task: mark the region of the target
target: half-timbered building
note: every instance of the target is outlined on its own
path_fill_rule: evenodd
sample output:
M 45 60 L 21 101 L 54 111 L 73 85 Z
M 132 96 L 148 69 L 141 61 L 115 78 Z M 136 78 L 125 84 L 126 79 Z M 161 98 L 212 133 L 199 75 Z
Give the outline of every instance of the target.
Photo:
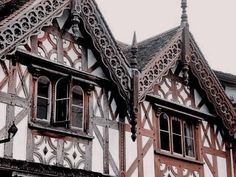
M 236 96 L 236 76 L 212 70 L 203 55 L 189 30 L 186 11 L 187 3 L 182 0 L 182 16 L 180 25 L 163 33 L 138 43 L 135 34 L 131 46 L 116 41 L 106 23 L 94 0 L 5 0 L 0 2 L 0 136 L 0 176 L 9 177 L 33 177 L 58 176 L 62 177 L 77 176 L 161 177 L 236 177 L 236 146 L 235 142 L 236 124 L 236 114 L 235 110 Z

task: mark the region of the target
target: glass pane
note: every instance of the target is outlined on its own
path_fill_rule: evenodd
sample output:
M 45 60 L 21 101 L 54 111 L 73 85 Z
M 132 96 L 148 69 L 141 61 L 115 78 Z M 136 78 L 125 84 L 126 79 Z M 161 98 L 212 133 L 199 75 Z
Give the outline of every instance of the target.
M 194 154 L 194 143 L 193 132 L 193 128 L 191 124 L 185 123 L 184 126 L 185 142 L 185 147 L 186 155 L 188 156 L 192 156 L 193 158 Z
M 72 126 L 80 128 L 84 127 L 82 126 L 83 120 L 82 122 L 83 113 L 83 109 L 79 107 L 72 106 L 72 112 L 71 117 L 72 115 L 72 121 L 71 119 Z
M 184 133 L 186 137 L 194 138 L 193 137 L 193 132 L 192 125 L 190 124 L 185 123 L 184 126 Z
M 66 98 L 68 97 L 68 83 L 66 79 L 62 79 L 58 81 L 57 86 L 57 95 L 56 97 L 57 99 Z
M 187 138 L 185 138 L 185 147 L 186 155 L 189 156 L 194 157 L 194 143 L 193 139 Z
M 181 136 L 173 134 L 173 151 L 176 153 L 182 154 L 182 147 Z
M 48 100 L 43 98 L 38 97 L 37 100 L 37 118 L 41 119 L 45 119 L 46 121 L 47 117 L 48 105 Z
M 49 90 L 50 80 L 49 82 L 48 78 L 44 77 L 40 77 L 38 81 L 38 96 L 39 96 L 43 97 L 48 98 L 49 94 Z
M 181 127 L 180 122 L 178 118 L 173 118 L 172 121 L 172 126 L 174 135 L 175 134 L 181 135 Z
M 167 114 L 166 113 L 162 113 L 160 116 L 160 128 L 161 130 L 165 130 L 168 131 L 169 130 L 168 125 L 168 118 L 169 118 Z
M 67 120 L 67 109 L 68 101 L 67 99 L 65 100 L 58 100 L 56 103 L 56 121 L 63 121 Z
M 81 106 L 82 108 L 83 104 L 83 91 L 81 87 L 77 86 L 73 88 L 72 92 L 72 96 L 73 100 L 72 99 L 72 104 Z
M 169 134 L 170 133 L 161 131 L 160 133 L 161 145 L 161 149 L 169 151 L 170 150 L 169 139 Z

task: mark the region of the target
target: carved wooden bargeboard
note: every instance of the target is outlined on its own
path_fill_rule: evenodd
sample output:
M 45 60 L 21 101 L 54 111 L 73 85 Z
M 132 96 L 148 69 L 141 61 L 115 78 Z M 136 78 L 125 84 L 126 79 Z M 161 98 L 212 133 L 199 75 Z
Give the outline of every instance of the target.
M 235 171 L 236 148 L 234 139 L 236 114 L 233 106 L 226 94 L 222 85 L 207 63 L 185 24 L 148 40 L 135 44 L 136 50 L 131 51 L 133 47 L 121 48 L 114 39 L 94 0 L 44 0 L 42 1 L 28 1 L 10 16 L 0 22 L 0 102 L 0 139 L 7 138 L 8 130 L 14 121 L 19 131 L 10 142 L 0 144 L 0 176 L 99 176 L 144 177 L 235 177 Z M 128 62 L 132 59 L 138 61 L 136 67 Z M 151 54 L 142 56 L 148 52 Z M 231 91 L 236 93 L 233 87 Z

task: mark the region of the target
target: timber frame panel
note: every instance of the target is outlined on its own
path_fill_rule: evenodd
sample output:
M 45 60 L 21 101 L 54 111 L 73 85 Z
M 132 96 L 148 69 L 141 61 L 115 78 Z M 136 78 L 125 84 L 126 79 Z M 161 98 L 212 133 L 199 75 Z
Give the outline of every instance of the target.
M 76 37 L 76 32 L 80 19 L 84 24 L 86 31 L 90 34 L 96 49 L 101 53 L 101 58 L 102 62 L 105 66 L 109 72 L 111 78 L 118 86 L 118 90 L 121 96 L 126 103 L 129 109 L 130 90 L 131 78 L 128 63 L 125 58 L 115 41 L 95 3 L 93 0 L 89 1 L 85 0 L 61 0 L 57 1 L 49 0 L 45 0 L 41 1 L 37 0 L 37 2 L 31 1 L 24 6 L 13 15 L 1 22 L 0 27 L 0 58 L 6 58 L 6 55 L 13 54 L 16 50 L 19 45 L 26 43 L 30 36 L 37 34 L 43 26 L 47 26 L 51 24 L 53 19 L 61 15 L 64 10 L 70 8 L 72 2 L 73 25 L 73 29 Z

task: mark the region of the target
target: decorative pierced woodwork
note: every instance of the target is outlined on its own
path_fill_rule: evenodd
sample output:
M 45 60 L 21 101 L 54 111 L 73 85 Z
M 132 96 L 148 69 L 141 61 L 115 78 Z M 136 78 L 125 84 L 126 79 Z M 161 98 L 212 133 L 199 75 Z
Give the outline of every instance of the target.
M 43 26 L 47 26 L 51 23 L 52 19 L 59 15 L 66 9 L 67 9 L 70 4 L 70 0 L 61 0 L 57 1 L 51 0 L 45 0 L 41 1 L 36 1 L 38 2 L 31 1 L 20 10 L 22 11 L 17 11 L 17 13 L 13 15 L 1 22 L 0 27 L 0 57 L 3 57 L 8 54 L 13 54 L 18 46 L 22 43 L 26 42 L 30 36 L 37 33 Z
M 113 38 L 104 21 L 100 15 L 96 5 L 95 5 L 94 1 L 82 0 L 75 0 L 75 9 L 84 25 L 86 30 L 91 36 L 96 49 L 98 50 L 101 55 L 101 59 L 102 61 L 109 71 L 112 80 L 117 83 L 118 89 L 122 97 L 127 101 L 127 106 L 130 96 L 130 89 L 131 77 L 129 73 L 129 67 L 125 58 L 123 54 L 113 39 Z
M 206 93 L 208 98 L 212 103 L 214 107 L 217 114 L 221 117 L 223 122 L 225 126 L 229 131 L 229 132 L 232 136 L 236 131 L 236 112 L 235 112 L 233 107 L 226 95 L 225 96 L 224 90 L 213 72 L 210 68 L 193 39 L 191 39 L 190 48 L 190 53 L 191 57 L 190 62 L 190 67 L 192 72 L 198 80 L 201 87 L 205 92 Z
M 149 92 L 152 88 L 154 84 L 158 84 L 161 81 L 162 77 L 168 73 L 169 69 L 173 67 L 178 59 L 179 59 L 181 53 L 182 45 L 181 32 L 178 32 L 169 44 L 163 49 L 161 54 L 156 54 L 151 61 L 140 75 L 139 88 L 139 101 L 141 101 L 145 99 L 146 94 L 150 93 Z

